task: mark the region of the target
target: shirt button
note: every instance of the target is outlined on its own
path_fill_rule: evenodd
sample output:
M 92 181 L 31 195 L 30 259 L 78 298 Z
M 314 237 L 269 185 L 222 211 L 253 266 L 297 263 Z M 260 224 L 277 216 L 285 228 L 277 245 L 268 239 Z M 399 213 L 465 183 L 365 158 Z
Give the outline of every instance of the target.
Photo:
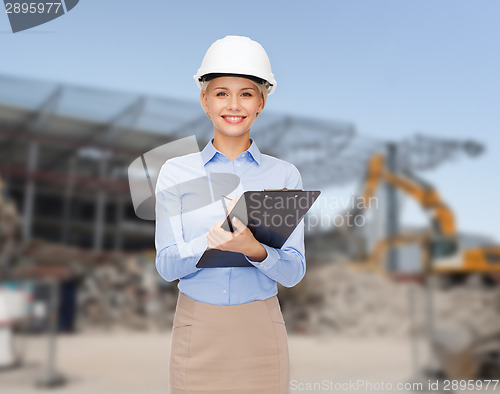
M 236 167 L 240 167 L 240 163 L 236 163 Z
M 225 290 L 223 290 L 223 294 L 226 294 L 228 292 Z

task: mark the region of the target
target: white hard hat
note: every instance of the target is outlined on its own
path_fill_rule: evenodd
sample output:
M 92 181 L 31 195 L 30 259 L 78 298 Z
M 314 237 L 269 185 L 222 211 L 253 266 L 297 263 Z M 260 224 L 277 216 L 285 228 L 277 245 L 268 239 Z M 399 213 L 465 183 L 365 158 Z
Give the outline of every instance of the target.
M 201 89 L 203 79 L 206 78 L 224 75 L 241 75 L 251 79 L 259 79 L 264 81 L 267 87 L 268 94 L 272 94 L 276 87 L 277 83 L 272 72 L 270 62 L 266 52 L 260 44 L 247 37 L 241 36 L 226 36 L 225 38 L 215 41 L 207 51 L 198 72 L 193 76 L 199 88 Z

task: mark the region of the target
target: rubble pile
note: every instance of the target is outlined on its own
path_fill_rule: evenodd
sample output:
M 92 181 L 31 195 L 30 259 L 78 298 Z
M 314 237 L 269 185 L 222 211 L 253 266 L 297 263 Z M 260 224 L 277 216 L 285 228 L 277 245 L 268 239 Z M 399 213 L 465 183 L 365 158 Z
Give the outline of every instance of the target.
M 3 196 L 3 189 L 4 187 L 2 179 L 0 177 L 0 274 L 3 275 L 12 264 L 12 263 L 15 258 L 20 241 L 20 237 L 21 219 L 13 200 L 7 199 Z
M 97 266 L 86 275 L 79 288 L 78 301 L 78 319 L 77 326 L 79 330 L 162 330 L 171 328 L 177 299 L 177 288 L 175 283 L 163 282 L 156 272 L 154 261 L 144 259 L 139 256 L 129 256 L 125 261 L 116 263 Z
M 340 333 L 355 336 L 398 336 L 407 335 L 413 330 L 420 334 L 426 333 L 427 325 L 425 288 L 420 284 L 409 282 L 398 282 L 373 272 L 356 269 L 346 263 L 337 263 L 309 269 L 304 279 L 294 288 L 279 287 L 278 295 L 288 332 L 309 334 Z M 78 328 L 83 329 L 105 329 L 162 330 L 171 328 L 177 300 L 177 282 L 166 283 L 158 275 L 152 260 L 145 261 L 139 256 L 130 256 L 121 263 L 105 264 L 97 266 L 87 274 L 79 289 L 78 306 Z M 500 329 L 500 289 L 467 285 L 446 289 L 434 288 L 433 293 L 436 328 L 452 324 L 468 324 L 476 333 L 485 334 Z M 411 314 L 410 295 L 414 298 L 415 312 Z
M 427 330 L 426 302 L 425 289 L 419 282 L 399 282 L 378 273 L 357 268 L 345 261 L 341 261 L 316 267 L 309 267 L 306 276 L 299 284 L 291 288 L 280 286 L 278 296 L 288 332 L 316 335 L 325 333 L 336 333 L 354 336 L 402 336 L 414 332 L 422 334 Z M 78 273 L 81 278 L 78 288 L 76 330 L 171 330 L 178 295 L 177 282 L 166 282 L 157 274 L 153 255 L 129 254 L 119 258 L 107 259 L 103 256 L 91 264 L 78 264 L 73 259 L 72 266 L 86 267 Z M 443 290 L 433 286 L 435 326 L 459 324 L 467 324 L 470 329 L 482 335 L 500 330 L 500 287 L 488 288 L 472 283 Z M 415 312 L 411 313 L 410 296 L 414 298 Z
M 346 263 L 336 263 L 308 270 L 304 280 L 303 297 L 295 298 L 292 303 L 288 303 L 284 300 L 283 313 L 285 320 L 291 329 L 301 332 L 315 334 L 320 334 L 328 332 L 338 332 L 350 335 L 391 334 L 402 334 L 408 332 L 410 325 L 408 306 L 408 284 L 396 283 L 372 272 L 351 269 Z
M 437 291 L 435 297 L 435 307 L 437 319 L 436 325 L 440 327 L 453 326 L 461 326 L 466 327 L 477 337 L 487 336 L 500 331 L 500 287 L 486 288 L 471 281 L 465 285 L 457 287 L 447 290 Z M 478 277 L 472 277 L 473 280 Z
M 280 298 L 283 314 L 289 331 L 316 334 L 334 332 L 356 336 L 384 335 L 393 336 L 407 335 L 414 330 L 421 335 L 427 328 L 425 288 L 421 284 L 412 282 L 397 282 L 374 272 L 354 269 L 348 263 L 337 263 L 308 270 L 299 290 L 280 288 Z M 500 288 L 487 288 L 468 284 L 447 289 L 433 287 L 435 328 L 452 324 L 467 324 L 480 335 L 500 330 Z M 410 297 L 414 298 L 415 312 L 411 314 Z

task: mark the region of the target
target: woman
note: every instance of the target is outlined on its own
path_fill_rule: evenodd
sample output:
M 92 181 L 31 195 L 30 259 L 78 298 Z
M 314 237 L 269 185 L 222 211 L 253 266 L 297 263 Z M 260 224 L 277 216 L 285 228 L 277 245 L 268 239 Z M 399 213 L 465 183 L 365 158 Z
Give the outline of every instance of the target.
M 276 84 L 266 52 L 258 43 L 246 37 L 228 36 L 217 41 L 209 48 L 195 77 L 200 90 L 200 103 L 214 125 L 214 137 L 200 153 L 186 155 L 168 160 L 161 169 L 157 183 L 156 266 L 161 276 L 168 281 L 178 280 L 179 296 L 173 324 L 169 371 L 170 393 L 250 393 L 289 393 L 289 359 L 286 329 L 277 297 L 277 281 L 286 287 L 292 287 L 302 279 L 305 273 L 303 222 L 297 227 L 281 249 L 275 249 L 258 242 L 249 230 L 239 220 L 234 220 L 235 233 L 227 232 L 220 227 L 226 213 L 220 200 L 212 200 L 197 209 L 192 209 L 193 203 L 207 200 L 200 183 L 192 182 L 204 174 L 225 173 L 238 175 L 240 183 L 230 197 L 234 198 L 249 190 L 303 188 L 299 171 L 292 164 L 261 153 L 256 144 L 250 137 L 250 128 L 264 108 L 268 95 L 274 91 Z M 244 254 L 251 267 L 199 268 L 195 265 L 208 247 Z M 161 218 L 162 213 L 170 219 Z

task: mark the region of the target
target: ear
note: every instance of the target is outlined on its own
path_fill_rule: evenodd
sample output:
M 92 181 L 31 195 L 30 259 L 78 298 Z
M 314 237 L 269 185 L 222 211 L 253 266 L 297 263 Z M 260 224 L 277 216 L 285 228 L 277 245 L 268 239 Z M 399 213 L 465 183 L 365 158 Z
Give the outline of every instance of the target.
M 260 114 L 264 108 L 265 107 L 265 103 L 263 95 L 261 93 L 261 101 L 257 112 Z
M 205 112 L 206 113 L 208 113 L 209 110 L 208 105 L 208 101 L 207 97 L 206 92 L 201 91 L 200 94 L 200 101 L 201 105 Z

